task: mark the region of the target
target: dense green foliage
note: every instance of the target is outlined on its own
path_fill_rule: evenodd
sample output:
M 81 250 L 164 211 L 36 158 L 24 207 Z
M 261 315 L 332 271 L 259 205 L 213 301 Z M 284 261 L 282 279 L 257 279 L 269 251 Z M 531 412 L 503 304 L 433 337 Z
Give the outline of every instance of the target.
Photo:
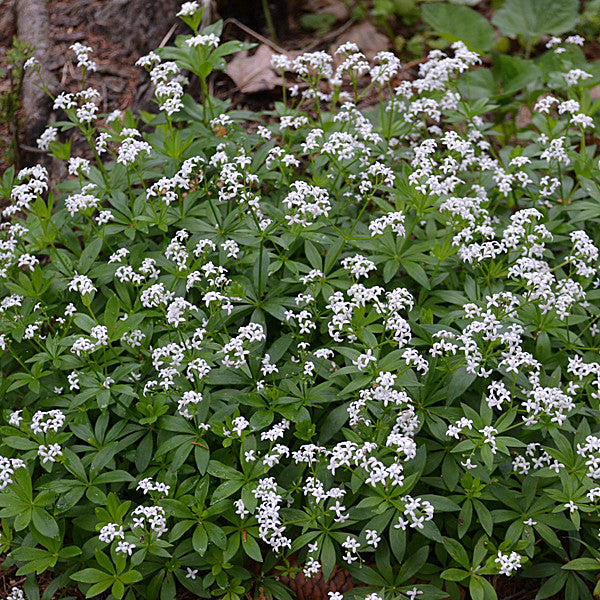
M 30 600 L 40 598 L 35 575 L 48 570 L 57 575 L 42 597 L 75 582 L 88 597 L 173 599 L 181 585 L 199 596 L 237 600 L 249 592 L 286 600 L 291 594 L 276 577 L 285 572 L 328 577 L 337 563 L 349 570 L 357 586 L 344 599 L 459 599 L 464 587 L 475 600 L 496 598 L 492 575 L 538 578 L 541 599 L 563 590 L 569 599 L 591 598 L 599 563 L 600 433 L 599 274 L 600 173 L 593 134 L 599 105 L 589 93 L 599 79 L 597 66 L 586 63 L 578 37 L 554 39 L 536 60 L 498 55 L 492 69 L 479 68 L 479 56 L 462 42 L 432 53 L 415 80 L 405 80 L 397 57 L 384 52 L 370 65 L 351 43 L 338 49 L 336 60 L 322 52 L 273 59 L 278 69 L 296 74 L 298 85 L 264 115 L 235 110 L 208 95 L 207 77 L 245 44 L 220 41 L 220 22 L 199 32 L 200 12 L 192 1 L 179 13 L 195 32 L 138 61 L 150 71 L 160 112 L 137 121 L 131 114 L 98 114 L 99 92 L 85 86 L 85 73 L 95 68 L 86 46 L 73 45 L 83 76 L 81 93 L 58 95 L 53 104 L 65 117 L 45 132 L 38 144 L 68 162 L 70 178 L 51 191 L 42 166 L 4 173 L 0 193 L 9 200 L 0 234 L 1 550 L 27 579 L 23 589 Z M 73 156 L 58 133 L 75 128 L 89 141 L 95 161 Z M 203 92 L 200 103 L 183 92 L 185 70 L 199 78 Z M 489 51 L 489 37 L 482 31 L 468 42 Z M 380 98 L 374 109 L 358 110 L 366 97 Z

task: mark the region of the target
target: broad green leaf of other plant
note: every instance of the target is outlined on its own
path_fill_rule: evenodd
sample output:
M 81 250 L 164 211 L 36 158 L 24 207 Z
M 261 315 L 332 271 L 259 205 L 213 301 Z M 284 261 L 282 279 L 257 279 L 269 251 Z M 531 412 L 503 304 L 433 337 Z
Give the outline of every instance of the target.
M 526 42 L 530 43 L 541 35 L 548 34 L 559 35 L 572 29 L 577 21 L 579 0 L 506 0 L 502 6 L 493 16 L 492 22 L 504 35 L 514 38 L 521 35 Z
M 485 18 L 475 11 L 465 6 L 461 6 L 445 4 L 423 4 L 422 9 L 422 19 L 440 35 L 451 42 L 461 40 L 467 44 L 471 49 L 481 53 L 489 52 L 492 47 L 494 39 L 494 29 Z

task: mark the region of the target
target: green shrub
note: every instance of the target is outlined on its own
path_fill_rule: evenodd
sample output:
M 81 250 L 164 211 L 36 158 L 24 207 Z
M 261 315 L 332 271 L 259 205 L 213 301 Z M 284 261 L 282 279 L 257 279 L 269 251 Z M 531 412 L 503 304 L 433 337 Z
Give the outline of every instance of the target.
M 582 53 L 570 43 L 542 55 L 534 72 L 518 62 L 490 72 L 475 68 L 480 59 L 457 41 L 449 56 L 434 50 L 415 81 L 398 83 L 399 60 L 385 52 L 370 66 L 352 44 L 338 49 L 338 68 L 325 52 L 275 58 L 276 67 L 295 71 L 301 84 L 266 116 L 235 110 L 208 95 L 206 77 L 244 44 L 219 42 L 220 22 L 198 34 L 200 15 L 195 2 L 185 4 L 181 14 L 195 32 L 139 61 L 149 69 L 161 110 L 139 122 L 130 114 L 98 115 L 98 92 L 85 87 L 85 73 L 95 67 L 85 46 L 74 45 L 84 82 L 81 92 L 54 98 L 66 116 L 38 141 L 68 163 L 71 176 L 55 195 L 41 166 L 3 174 L 2 194 L 12 201 L 3 211 L 0 263 L 0 390 L 2 399 L 0 512 L 5 566 L 17 564 L 28 599 L 39 598 L 35 574 L 56 574 L 43 599 L 75 581 L 88 597 L 172 599 L 182 585 L 200 597 L 242 598 L 248 592 L 284 600 L 291 595 L 277 577 L 284 573 L 329 576 L 337 563 L 349 570 L 357 586 L 343 598 L 459 598 L 465 586 L 475 600 L 496 598 L 490 576 L 515 574 L 545 580 L 539 598 L 564 590 L 567 598 L 590 598 L 597 564 L 600 441 L 598 327 L 599 170 L 593 138 L 597 108 L 588 91 L 599 79 L 584 72 Z M 58 133 L 76 127 L 89 142 L 97 160 L 73 157 Z M 200 104 L 182 91 L 184 69 L 200 78 L 204 93 Z M 528 89 L 501 90 L 510 66 Z M 381 98 L 374 111 L 360 111 L 356 103 L 375 92 Z M 512 121 L 509 115 L 530 108 L 531 120 Z M 371 79 L 365 90 L 358 83 L 365 72 Z

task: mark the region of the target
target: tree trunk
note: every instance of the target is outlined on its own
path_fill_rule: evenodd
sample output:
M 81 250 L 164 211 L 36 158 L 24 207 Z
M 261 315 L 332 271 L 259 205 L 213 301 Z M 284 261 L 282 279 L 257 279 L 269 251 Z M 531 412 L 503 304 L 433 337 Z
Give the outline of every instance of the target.
M 107 39 L 117 41 L 124 46 L 126 50 L 144 54 L 157 47 L 173 25 L 178 20 L 175 16 L 183 3 L 179 0 L 105 0 L 100 7 L 89 8 L 86 12 L 86 17 L 90 25 L 91 30 Z M 187 27 L 181 22 L 182 28 Z
M 48 31 L 49 16 L 44 0 L 16 0 L 15 7 L 17 19 L 17 36 L 21 41 L 25 41 L 35 48 L 34 54 L 39 64 L 41 75 L 47 87 L 55 94 L 57 89 L 57 80 L 47 67 L 47 60 L 53 56 Z M 39 86 L 40 82 L 38 75 L 33 69 L 29 69 L 25 74 L 23 83 L 21 101 L 25 121 L 23 136 L 25 140 L 35 140 L 45 129 L 52 107 L 52 101 Z

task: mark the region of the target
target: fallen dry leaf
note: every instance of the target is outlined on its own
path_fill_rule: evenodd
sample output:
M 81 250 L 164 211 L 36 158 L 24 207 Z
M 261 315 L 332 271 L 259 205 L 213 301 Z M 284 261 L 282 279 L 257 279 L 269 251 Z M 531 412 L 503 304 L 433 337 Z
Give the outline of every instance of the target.
M 302 10 L 315 14 L 322 13 L 328 13 L 334 15 L 337 21 L 343 21 L 350 18 L 350 8 L 341 0 L 307 0 L 301 4 Z
M 378 52 L 390 49 L 390 41 L 388 37 L 382 34 L 368 21 L 364 21 L 353 26 L 338 37 L 331 48 L 336 49 L 345 42 L 354 42 L 370 61 Z
M 590 98 L 593 100 L 600 98 L 600 85 L 596 85 L 589 90 L 590 94 Z
M 270 63 L 271 57 L 275 52 L 265 44 L 261 44 L 251 56 L 247 50 L 236 54 L 227 67 L 227 73 L 231 78 L 242 93 L 254 93 L 264 91 L 272 90 L 282 83 L 281 75 L 272 68 Z

